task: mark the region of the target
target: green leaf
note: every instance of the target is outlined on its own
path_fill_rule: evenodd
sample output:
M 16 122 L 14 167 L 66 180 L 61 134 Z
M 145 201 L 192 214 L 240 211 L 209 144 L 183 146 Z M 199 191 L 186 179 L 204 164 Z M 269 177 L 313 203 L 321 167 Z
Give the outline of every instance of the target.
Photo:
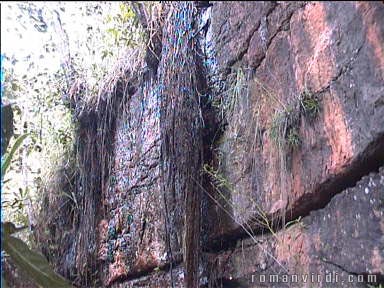
M 19 137 L 18 138 L 14 144 L 9 154 L 7 152 L 4 156 L 4 161 L 2 158 L 1 169 L 1 178 L 3 178 L 6 172 L 10 165 L 13 156 L 24 140 L 29 134 L 24 134 Z
M 17 230 L 17 229 L 14 223 L 10 222 L 7 222 L 3 223 L 2 221 L 2 233 L 4 233 L 4 236 L 8 236 L 16 232 Z
M 7 149 L 10 140 L 14 133 L 14 129 L 13 120 L 14 116 L 13 113 L 13 109 L 12 105 L 9 104 L 5 105 L 2 104 L 1 109 L 1 138 L 1 153 L 4 154 Z M 19 108 L 16 105 L 15 108 Z
M 44 257 L 44 256 L 34 251 L 30 250 L 28 246 L 21 240 L 12 236 L 8 235 L 3 235 L 3 248 L 5 252 L 9 255 L 17 266 L 24 271 L 40 286 L 49 288 L 54 287 L 63 288 L 72 287 L 64 278 L 56 274 L 50 266 L 48 262 Z
M 14 223 L 10 222 L 3 222 L 1 223 L 2 227 L 2 232 L 4 236 L 4 237 L 18 232 L 27 228 L 29 226 L 16 227 Z

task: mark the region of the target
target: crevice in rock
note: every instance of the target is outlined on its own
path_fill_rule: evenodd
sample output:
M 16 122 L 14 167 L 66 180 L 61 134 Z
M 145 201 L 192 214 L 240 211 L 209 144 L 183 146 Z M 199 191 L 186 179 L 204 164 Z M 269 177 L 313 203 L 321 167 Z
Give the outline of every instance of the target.
M 285 28 L 287 24 L 291 25 L 290 24 L 292 17 L 298 10 L 303 8 L 308 4 L 306 3 L 301 3 L 303 4 L 296 9 L 293 9 L 287 16 L 287 18 L 283 19 L 280 26 L 279 26 L 274 34 L 269 38 L 267 44 L 266 42 L 266 47 L 265 52 L 259 61 L 252 68 L 256 71 L 262 64 L 265 59 L 266 59 L 267 53 L 267 52 L 273 41 L 277 36 L 279 33 L 286 30 Z M 269 16 L 270 16 L 277 6 L 278 5 L 274 6 L 274 9 L 271 9 L 270 13 L 267 13 L 266 17 L 267 21 Z
M 332 84 L 336 82 L 344 75 L 352 69 L 352 66 L 355 61 L 360 53 L 360 52 L 364 45 L 364 43 L 362 43 L 356 50 L 353 57 L 344 65 L 340 68 L 336 75 L 331 79 L 325 87 L 321 88 L 317 91 L 314 93 L 323 93 L 330 90 Z
M 261 24 L 260 20 L 257 26 L 251 31 L 245 42 L 243 46 L 244 47 L 238 54 L 235 58 L 228 62 L 228 67 L 231 67 L 236 63 L 242 60 L 243 56 L 247 53 L 250 45 L 251 40 L 256 32 L 257 32 Z
M 218 283 L 219 286 L 215 286 L 213 287 L 230 288 L 245 288 L 250 286 L 245 285 L 239 281 L 235 279 L 231 279 L 227 277 L 223 277 L 219 279 L 215 279 L 215 282 Z M 210 287 L 209 285 L 200 286 L 203 288 L 208 287 Z
M 310 212 L 324 208 L 332 199 L 336 195 L 348 188 L 354 187 L 359 180 L 364 176 L 372 172 L 378 172 L 379 168 L 384 165 L 384 134 L 381 134 L 355 159 L 343 173 L 336 175 L 318 187 L 315 193 L 309 199 L 307 194 L 297 201 L 297 207 L 293 207 L 288 213 L 288 215 L 292 215 L 291 219 L 294 219 L 300 216 L 307 216 Z
M 183 261 L 182 260 L 180 256 L 179 258 L 181 259 L 177 259 L 171 262 L 166 263 L 162 265 L 149 267 L 146 269 L 140 271 L 136 271 L 132 273 L 129 273 L 120 277 L 109 283 L 108 282 L 108 286 L 114 285 L 120 283 L 122 283 L 140 278 L 145 276 L 149 276 L 152 274 L 162 272 L 170 272 L 172 268 L 174 270 L 175 270 L 180 267 L 181 267 Z
M 259 29 L 261 25 L 261 21 L 259 21 L 256 26 L 252 29 L 250 33 L 246 39 L 244 44 L 242 46 L 244 47 L 238 54 L 235 58 L 228 62 L 227 67 L 231 67 L 243 59 L 244 55 L 248 53 L 249 48 L 251 41 L 255 34 Z M 273 11 L 277 8 L 279 4 L 273 2 L 272 5 L 265 15 L 267 19 L 269 15 L 273 13 Z M 263 59 L 261 59 L 260 64 L 264 58 L 265 58 L 265 53 Z M 269 46 L 270 42 L 267 44 L 267 48 Z
M 372 172 L 378 172 L 379 168 L 384 165 L 384 134 L 380 134 L 375 140 L 362 151 L 355 161 L 353 161 L 345 171 L 329 179 L 320 185 L 318 187 L 314 193 L 304 195 L 296 201 L 294 206 L 285 213 L 286 223 L 298 218 L 307 216 L 313 211 L 323 209 L 332 199 L 336 195 L 342 192 L 348 188 L 356 186 L 356 183 L 364 176 Z M 211 240 L 204 250 L 208 252 L 217 252 L 227 250 L 236 246 L 238 241 L 249 237 L 249 235 L 241 226 L 226 234 Z M 251 220 L 244 226 L 250 227 L 250 231 L 254 236 L 265 235 L 272 235 L 269 230 L 253 223 L 256 222 Z M 275 220 L 274 233 L 284 228 Z M 270 220 L 278 218 L 278 211 L 274 214 L 269 216 Z
M 322 262 L 333 266 L 345 272 L 349 275 L 354 275 L 355 277 L 362 276 L 364 277 L 364 282 L 368 284 L 384 284 L 384 275 L 382 274 L 373 274 L 356 272 L 350 271 L 346 269 L 341 265 L 325 259 L 321 259 Z M 369 277 L 376 276 L 376 283 L 369 283 L 368 280 L 368 275 Z

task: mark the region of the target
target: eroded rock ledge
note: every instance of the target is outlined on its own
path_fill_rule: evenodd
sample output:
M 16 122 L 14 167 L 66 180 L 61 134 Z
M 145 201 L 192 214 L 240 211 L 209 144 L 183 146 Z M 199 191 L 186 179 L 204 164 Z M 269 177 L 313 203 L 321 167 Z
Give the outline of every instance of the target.
M 364 281 L 368 280 L 366 275 L 375 275 L 377 283 L 383 281 L 384 271 L 384 239 L 383 235 L 384 221 L 383 215 L 384 211 L 384 167 L 377 173 L 372 173 L 362 178 L 353 188 L 349 188 L 334 197 L 325 208 L 312 212 L 293 225 L 275 234 L 255 235 L 254 239 L 247 239 L 238 241 L 236 247 L 228 251 L 217 254 L 212 254 L 210 260 L 212 272 L 219 279 L 217 283 L 237 283 L 227 287 L 259 287 L 263 278 L 259 275 L 266 275 L 265 287 L 302 287 L 306 284 L 303 280 L 295 285 L 291 283 L 283 283 L 282 275 L 321 275 L 323 281 L 314 283 L 314 287 L 329 287 L 325 280 L 327 273 L 333 272 L 338 274 L 339 280 L 333 287 L 366 287 L 366 283 L 358 283 L 362 278 L 357 279 L 357 275 L 364 275 Z M 280 283 L 269 283 L 269 276 L 275 274 L 280 275 Z M 350 280 L 348 275 L 352 275 Z

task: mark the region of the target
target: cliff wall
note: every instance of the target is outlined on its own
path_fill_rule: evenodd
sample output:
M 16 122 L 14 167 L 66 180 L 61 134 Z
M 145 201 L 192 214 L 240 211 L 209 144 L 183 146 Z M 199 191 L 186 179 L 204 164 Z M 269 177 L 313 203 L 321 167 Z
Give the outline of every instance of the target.
M 352 274 L 350 283 L 335 283 L 335 287 L 363 287 L 371 280 L 368 275 L 375 275 L 377 283 L 384 281 L 384 50 L 384 4 L 379 2 L 218 2 L 194 1 L 164 4 L 155 25 L 155 37 L 144 61 L 138 77 L 125 82 L 130 89 L 118 89 L 109 97 L 120 99 L 108 119 L 108 149 L 93 152 L 101 168 L 87 195 L 93 195 L 72 229 L 75 244 L 61 257 L 69 260 L 71 268 L 83 277 L 87 261 L 67 256 L 88 254 L 98 270 L 99 285 L 114 287 L 278 287 L 327 287 L 324 279 L 318 283 L 271 283 L 262 281 L 261 275 L 325 275 L 330 271 L 338 274 L 341 280 Z M 91 239 L 83 240 L 85 231 L 95 231 Z M 109 158 L 107 167 L 101 159 L 106 150 Z M 82 141 L 95 141 L 96 136 Z M 97 121 L 105 118 L 93 115 Z

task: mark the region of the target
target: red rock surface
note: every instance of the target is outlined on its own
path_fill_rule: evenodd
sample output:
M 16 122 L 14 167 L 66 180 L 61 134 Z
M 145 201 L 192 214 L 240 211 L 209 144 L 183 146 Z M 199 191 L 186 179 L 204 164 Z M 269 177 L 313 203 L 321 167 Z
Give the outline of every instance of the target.
M 342 182 L 356 181 L 372 167 L 381 165 L 384 155 L 378 150 L 383 148 L 383 108 L 382 104 L 384 78 L 382 72 L 382 45 L 374 44 L 384 40 L 383 33 L 378 27 L 384 27 L 383 18 L 384 9 L 382 3 L 336 3 L 314 2 L 305 4 L 282 3 L 272 5 L 259 14 L 264 4 L 236 3 L 229 12 L 223 2 L 212 7 L 212 26 L 214 37 L 218 42 L 217 62 L 223 72 L 231 64 L 250 72 L 246 76 L 248 93 L 241 94 L 235 107 L 219 147 L 222 154 L 221 171 L 234 186 L 227 196 L 234 203 L 233 216 L 243 223 L 248 222 L 259 208 L 269 215 L 279 210 L 298 215 L 309 212 L 312 206 L 320 206 L 342 188 Z M 313 121 L 301 116 L 298 127 L 300 146 L 292 151 L 279 151 L 270 136 L 275 111 L 284 111 L 284 106 L 297 105 L 298 97 L 306 89 L 318 97 L 320 112 Z M 238 225 L 230 222 L 218 226 L 217 234 L 225 234 L 232 229 L 237 230 Z M 219 209 L 217 219 L 222 219 L 224 213 Z M 260 136 L 256 135 L 253 127 L 258 127 Z M 244 43 L 240 47 L 234 46 L 233 42 Z M 344 11 L 342 17 L 336 11 Z M 245 32 L 237 34 L 238 29 Z M 220 29 L 223 25 L 228 29 Z
M 366 282 L 368 275 L 374 275 L 376 279 L 375 285 L 382 280 L 384 269 L 384 243 L 383 239 L 384 227 L 383 207 L 384 183 L 384 170 L 382 167 L 379 173 L 372 173 L 368 176 L 363 177 L 354 188 L 350 188 L 335 196 L 329 204 L 323 209 L 315 211 L 292 226 L 273 234 L 255 236 L 254 240 L 239 241 L 235 249 L 212 255 L 210 259 L 212 273 L 215 273 L 218 282 L 235 285 L 234 287 L 260 287 L 260 275 L 266 275 L 265 287 L 329 287 L 325 277 L 331 273 L 339 277 L 337 283 L 332 283 L 333 287 L 365 287 L 365 283 L 358 283 L 360 279 L 355 275 L 364 275 Z M 307 275 L 315 275 L 314 283 L 283 283 L 281 277 L 279 283 L 268 282 L 269 276 L 275 274 L 280 276 L 296 274 L 300 277 Z M 321 276 L 319 283 L 317 274 Z M 353 282 L 348 282 L 350 277 Z

